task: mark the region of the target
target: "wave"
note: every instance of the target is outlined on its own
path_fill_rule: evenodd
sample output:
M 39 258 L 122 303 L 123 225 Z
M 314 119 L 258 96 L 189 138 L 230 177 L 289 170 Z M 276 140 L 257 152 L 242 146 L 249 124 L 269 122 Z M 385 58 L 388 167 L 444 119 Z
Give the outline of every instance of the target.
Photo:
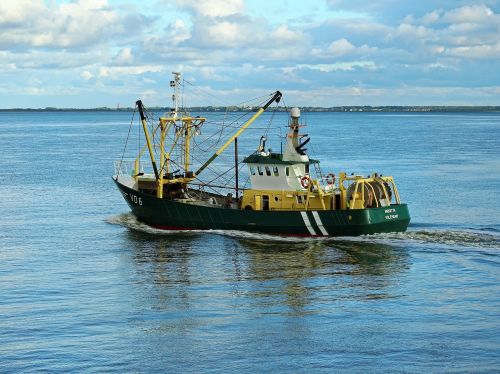
M 235 230 L 170 230 L 156 229 L 141 222 L 130 212 L 106 218 L 106 223 L 122 226 L 137 231 L 153 235 L 160 235 L 164 236 L 175 235 L 212 234 L 225 236 L 239 239 L 299 243 L 312 241 L 317 242 L 368 242 L 398 245 L 406 243 L 423 244 L 439 244 L 449 246 L 457 246 L 483 248 L 495 248 L 500 250 L 500 230 L 493 227 L 484 227 L 471 229 L 445 228 L 439 225 L 425 224 L 414 224 L 406 233 L 386 233 L 360 236 L 356 237 L 294 237 L 250 232 Z

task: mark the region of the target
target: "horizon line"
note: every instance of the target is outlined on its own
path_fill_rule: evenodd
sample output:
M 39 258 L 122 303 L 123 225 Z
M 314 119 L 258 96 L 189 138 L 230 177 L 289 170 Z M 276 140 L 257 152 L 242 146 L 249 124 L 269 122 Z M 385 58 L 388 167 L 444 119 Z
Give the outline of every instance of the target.
M 369 105 L 344 105 L 340 106 L 323 107 L 321 106 L 298 106 L 299 109 L 306 112 L 325 112 L 329 111 L 340 112 L 358 112 L 369 111 L 373 112 L 382 111 L 400 111 L 419 112 L 442 111 L 486 111 L 493 112 L 500 111 L 500 106 L 490 105 L 379 105 L 375 106 Z M 27 108 L 0 108 L 0 112 L 25 111 L 50 112 L 61 111 L 134 111 L 135 107 L 111 107 L 104 106 L 100 107 L 89 107 L 85 108 L 81 107 L 61 107 Z M 248 110 L 259 108 L 256 106 L 221 106 L 199 105 L 182 108 L 185 111 L 237 111 Z M 170 107 L 160 106 L 151 106 L 147 109 L 153 110 L 170 111 Z M 283 112 L 288 110 L 292 107 L 275 107 L 274 110 Z

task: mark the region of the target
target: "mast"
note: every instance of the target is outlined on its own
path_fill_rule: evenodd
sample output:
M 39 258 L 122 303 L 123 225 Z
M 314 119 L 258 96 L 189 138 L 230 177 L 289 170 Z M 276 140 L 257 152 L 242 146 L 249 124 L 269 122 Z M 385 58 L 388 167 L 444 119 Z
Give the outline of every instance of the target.
M 192 131 L 193 122 L 190 116 L 184 117 L 179 112 L 179 93 L 181 82 L 181 72 L 172 72 L 174 80 L 170 81 L 170 86 L 174 88 L 174 92 L 172 95 L 172 106 L 170 115 L 173 122 L 181 121 L 182 125 L 184 149 L 184 177 L 190 177 L 193 173 L 189 171 L 190 163 L 190 146 Z
M 196 135 L 196 131 L 205 122 L 206 118 L 198 116 L 194 117 L 179 107 L 180 103 L 180 98 L 179 94 L 181 85 L 181 72 L 172 72 L 173 78 L 170 82 L 170 86 L 173 90 L 172 99 L 172 105 L 169 112 L 159 119 L 159 127 L 161 130 L 160 153 L 162 161 L 160 164 L 160 178 L 158 178 L 158 197 L 162 198 L 163 185 L 180 183 L 184 184 L 188 183 L 194 179 L 193 173 L 190 169 L 192 165 L 191 157 L 192 137 Z M 180 166 L 184 171 L 183 175 L 173 176 L 170 163 L 171 161 L 171 154 L 177 148 L 181 153 L 179 162 L 175 163 L 175 167 Z M 166 145 L 167 136 L 170 132 L 172 142 Z
M 233 136 L 231 136 L 229 140 L 220 148 L 196 171 L 195 176 L 197 176 L 217 157 L 247 128 L 275 101 L 278 103 L 281 99 L 282 95 L 280 91 L 276 91 L 271 99 L 252 116 Z
M 179 110 L 178 104 L 179 90 L 181 77 L 181 73 L 179 72 L 171 72 L 174 76 L 174 80 L 170 81 L 170 87 L 174 87 L 174 92 L 172 96 L 172 101 L 171 116 L 174 120 L 177 119 L 178 115 L 178 108 Z

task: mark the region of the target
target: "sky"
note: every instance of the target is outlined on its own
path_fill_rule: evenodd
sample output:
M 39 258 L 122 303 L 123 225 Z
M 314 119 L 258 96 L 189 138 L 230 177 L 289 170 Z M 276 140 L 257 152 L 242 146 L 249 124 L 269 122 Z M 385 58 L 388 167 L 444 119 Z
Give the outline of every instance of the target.
M 190 99 L 189 105 L 221 105 L 234 104 L 279 90 L 283 92 L 287 105 L 307 106 L 378 105 L 500 105 L 500 0 L 271 0 L 152 0 L 139 2 L 131 0 L 0 0 L 0 108 L 76 107 L 80 108 L 130 106 L 140 97 L 149 106 L 170 106 L 171 91 L 169 84 L 173 70 L 182 72 L 184 80 L 206 94 Z

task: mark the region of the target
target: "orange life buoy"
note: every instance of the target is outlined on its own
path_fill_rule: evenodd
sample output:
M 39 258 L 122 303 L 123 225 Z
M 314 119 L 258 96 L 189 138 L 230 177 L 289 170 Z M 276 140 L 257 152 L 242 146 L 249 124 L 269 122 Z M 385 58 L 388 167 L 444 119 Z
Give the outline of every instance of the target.
M 310 184 L 310 180 L 309 176 L 306 175 L 302 177 L 300 181 L 302 187 L 306 189 L 308 188 Z
M 336 180 L 335 174 L 331 173 L 329 173 L 326 177 L 326 181 L 328 185 L 334 185 Z

